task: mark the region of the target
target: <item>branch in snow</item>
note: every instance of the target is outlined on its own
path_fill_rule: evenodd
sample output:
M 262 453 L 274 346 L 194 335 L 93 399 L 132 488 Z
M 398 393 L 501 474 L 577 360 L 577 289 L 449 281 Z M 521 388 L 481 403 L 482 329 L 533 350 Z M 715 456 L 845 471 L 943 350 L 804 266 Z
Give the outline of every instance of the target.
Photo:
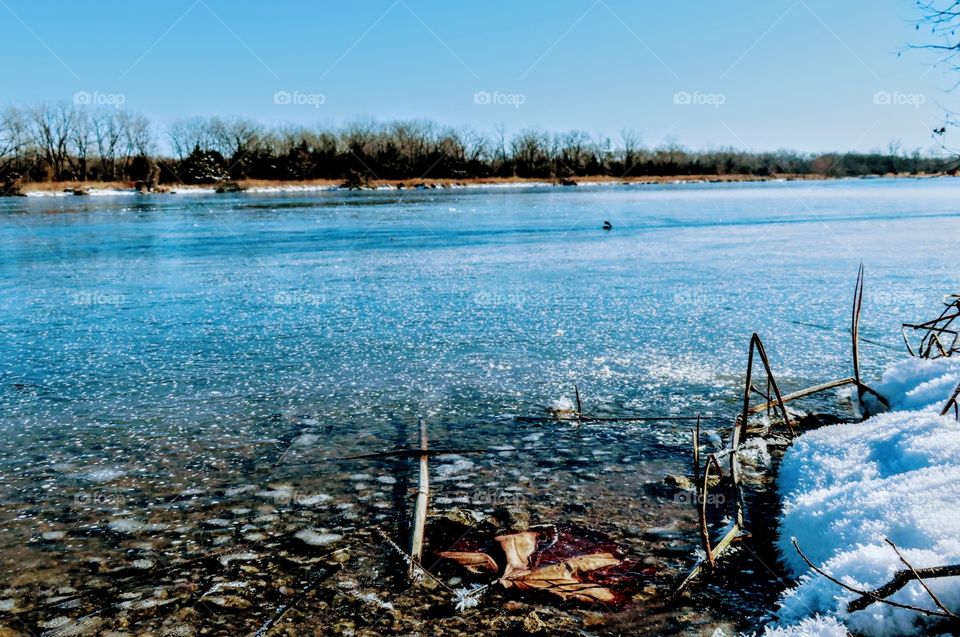
M 792 538 L 791 542 L 802 559 L 813 571 L 846 590 L 859 594 L 861 598 L 852 602 L 847 611 L 861 610 L 872 603 L 877 602 L 931 616 L 955 619 L 955 615 L 943 612 L 900 603 L 881 597 L 878 593 L 880 589 L 876 592 L 866 591 L 858 589 L 846 584 L 815 565 L 809 559 L 800 548 L 796 539 Z M 861 606 L 859 604 L 865 599 L 869 601 Z M 852 604 L 858 604 L 857 608 L 852 608 Z

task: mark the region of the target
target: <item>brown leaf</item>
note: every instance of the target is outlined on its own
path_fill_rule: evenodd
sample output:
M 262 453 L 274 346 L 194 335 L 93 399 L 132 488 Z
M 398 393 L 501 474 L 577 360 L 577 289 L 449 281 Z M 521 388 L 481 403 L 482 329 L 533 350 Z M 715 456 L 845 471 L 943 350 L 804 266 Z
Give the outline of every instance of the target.
M 580 579 L 586 572 L 618 565 L 622 562 L 609 553 L 598 553 L 589 555 L 577 556 L 558 563 L 547 565 L 532 571 L 517 571 L 509 577 L 506 573 L 500 582 L 507 588 L 513 586 L 521 590 L 543 590 L 566 600 L 571 599 L 588 603 L 596 601 L 610 603 L 616 600 L 615 594 L 606 587 L 591 582 L 584 582 Z
M 551 594 L 565 601 L 575 601 L 589 604 L 594 603 L 619 604 L 625 599 L 623 590 L 636 576 L 636 567 L 628 560 L 624 561 L 617 546 L 601 537 L 572 533 L 560 529 L 555 537 L 532 531 L 505 534 L 495 537 L 502 550 L 504 559 L 500 566 L 489 554 L 477 550 L 472 546 L 463 546 L 472 550 L 441 552 L 437 556 L 455 561 L 474 573 L 496 573 L 503 569 L 499 581 L 502 586 L 523 591 L 537 591 Z
M 453 551 L 437 552 L 438 557 L 452 560 L 464 567 L 470 572 L 480 574 L 486 572 L 495 573 L 499 572 L 499 568 L 493 558 L 485 553 L 481 552 Z
M 510 578 L 516 574 L 528 572 L 529 560 L 536 549 L 538 532 L 523 532 L 498 536 L 495 538 L 500 544 L 506 558 L 506 564 L 502 578 Z

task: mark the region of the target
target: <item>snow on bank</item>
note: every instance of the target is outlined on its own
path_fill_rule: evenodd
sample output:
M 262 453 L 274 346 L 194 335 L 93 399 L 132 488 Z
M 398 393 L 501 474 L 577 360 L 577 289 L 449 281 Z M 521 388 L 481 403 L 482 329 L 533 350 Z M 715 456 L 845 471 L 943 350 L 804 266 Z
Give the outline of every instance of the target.
M 814 616 L 815 617 L 802 620 L 799 624 L 785 628 L 768 628 L 762 637 L 847 637 L 849 633 L 843 624 L 831 617 Z
M 892 409 L 860 423 L 829 426 L 805 434 L 796 439 L 783 459 L 778 480 L 783 506 L 778 547 L 789 571 L 800 578 L 798 585 L 784 594 L 778 616 L 785 629 L 768 629 L 766 635 L 843 635 L 833 617 L 858 634 L 876 636 L 929 634 L 930 620 L 917 613 L 877 603 L 853 614 L 846 611 L 847 604 L 857 596 L 809 570 L 790 543 L 794 537 L 810 560 L 845 583 L 861 590 L 872 590 L 888 582 L 903 565 L 884 538 L 892 540 L 916 568 L 960 563 L 960 425 L 950 416 L 937 415 L 960 378 L 960 360 L 943 359 L 932 361 L 911 359 L 889 368 L 877 389 L 891 401 Z M 948 608 L 960 609 L 960 578 L 929 579 L 929 585 Z M 911 583 L 889 599 L 934 610 L 933 602 L 917 583 Z
M 86 191 L 86 196 L 104 196 L 127 195 L 137 194 L 134 189 L 104 188 L 91 188 Z M 28 191 L 24 194 L 28 197 L 72 197 L 76 196 L 73 189 L 58 191 Z

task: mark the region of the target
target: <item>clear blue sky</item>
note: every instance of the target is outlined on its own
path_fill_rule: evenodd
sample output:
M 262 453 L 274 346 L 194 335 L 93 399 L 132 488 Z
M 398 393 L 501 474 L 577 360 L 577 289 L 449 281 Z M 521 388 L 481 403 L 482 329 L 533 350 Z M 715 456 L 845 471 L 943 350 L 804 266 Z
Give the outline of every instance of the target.
M 930 57 L 919 52 L 896 53 L 922 36 L 914 31 L 915 5 L 911 0 L 732 0 L 727 2 L 628 0 L 487 0 L 472 3 L 437 0 L 284 1 L 168 0 L 160 2 L 0 0 L 0 57 L 5 60 L 0 102 L 27 104 L 40 100 L 70 99 L 79 91 L 102 96 L 122 95 L 125 107 L 147 114 L 159 127 L 179 117 L 213 114 L 253 117 L 264 122 L 337 123 L 364 115 L 381 119 L 424 118 L 487 130 L 502 122 L 510 132 L 528 126 L 556 130 L 575 128 L 613 136 L 624 126 L 638 130 L 648 146 L 671 140 L 693 147 L 732 146 L 753 149 L 793 148 L 805 151 L 884 148 L 894 139 L 907 148 L 931 148 L 930 131 L 958 99 L 947 90 L 957 78 L 929 67 Z M 277 92 L 288 92 L 292 104 L 274 103 Z M 876 103 L 879 91 L 892 103 Z

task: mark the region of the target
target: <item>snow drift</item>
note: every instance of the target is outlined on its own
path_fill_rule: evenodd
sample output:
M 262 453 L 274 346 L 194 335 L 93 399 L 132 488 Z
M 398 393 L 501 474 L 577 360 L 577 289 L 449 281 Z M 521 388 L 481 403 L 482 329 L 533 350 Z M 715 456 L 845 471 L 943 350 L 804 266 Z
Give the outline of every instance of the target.
M 799 578 L 798 585 L 783 595 L 778 613 L 781 628 L 767 628 L 767 635 L 843 635 L 839 622 L 860 635 L 928 635 L 934 620 L 908 610 L 875 603 L 861 611 L 849 613 L 846 605 L 858 596 L 810 571 L 790 543 L 794 537 L 810 560 L 846 584 L 862 590 L 872 590 L 888 582 L 904 566 L 884 538 L 892 540 L 916 568 L 960 563 L 960 426 L 951 415 L 938 415 L 960 378 L 960 361 L 948 359 L 928 360 L 911 359 L 890 367 L 877 389 L 891 401 L 891 410 L 860 423 L 825 427 L 799 436 L 784 456 L 778 480 L 782 503 L 779 549 L 788 571 Z M 960 610 L 960 578 L 929 579 L 928 584 L 948 608 Z M 932 601 L 915 581 L 888 599 L 924 608 L 936 609 Z

